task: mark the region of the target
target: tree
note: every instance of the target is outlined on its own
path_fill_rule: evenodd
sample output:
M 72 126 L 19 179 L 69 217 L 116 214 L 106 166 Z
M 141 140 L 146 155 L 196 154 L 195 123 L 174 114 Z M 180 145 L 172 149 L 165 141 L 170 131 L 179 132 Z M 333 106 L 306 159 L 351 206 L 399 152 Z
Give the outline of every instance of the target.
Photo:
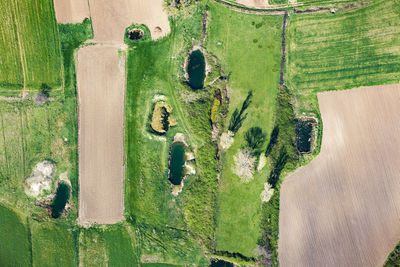
M 252 149 L 253 153 L 254 154 L 258 154 L 260 150 L 263 146 L 266 140 L 266 135 L 260 127 L 252 127 L 246 132 L 245 137 L 247 144 L 248 147 Z
M 162 106 L 161 111 L 162 126 L 163 130 L 165 130 L 167 132 L 169 128 L 169 118 L 170 114 L 164 106 L 163 108 Z

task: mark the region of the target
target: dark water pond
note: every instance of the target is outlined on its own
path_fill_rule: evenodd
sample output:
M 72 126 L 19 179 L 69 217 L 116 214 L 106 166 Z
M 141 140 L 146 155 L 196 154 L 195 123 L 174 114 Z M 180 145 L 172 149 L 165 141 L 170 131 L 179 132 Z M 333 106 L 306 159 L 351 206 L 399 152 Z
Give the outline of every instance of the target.
M 189 78 L 189 85 L 194 89 L 199 89 L 203 88 L 203 86 L 205 75 L 205 60 L 204 56 L 200 50 L 196 50 L 191 53 L 189 57 L 187 71 Z
M 56 194 L 51 205 L 51 209 L 52 215 L 53 218 L 57 218 L 60 217 L 65 207 L 69 200 L 70 196 L 70 189 L 69 185 L 64 182 L 60 182 L 57 187 Z
M 213 260 L 210 265 L 210 267 L 232 267 L 234 266 L 233 263 L 228 262 L 221 260 Z
M 180 185 L 184 175 L 185 152 L 185 146 L 183 143 L 177 142 L 172 144 L 171 148 L 170 165 L 170 176 L 169 178 L 172 184 L 176 185 Z
M 296 120 L 296 142 L 297 148 L 300 153 L 309 153 L 311 150 L 312 141 L 313 129 L 315 122 L 314 120 L 310 119 L 300 119 Z

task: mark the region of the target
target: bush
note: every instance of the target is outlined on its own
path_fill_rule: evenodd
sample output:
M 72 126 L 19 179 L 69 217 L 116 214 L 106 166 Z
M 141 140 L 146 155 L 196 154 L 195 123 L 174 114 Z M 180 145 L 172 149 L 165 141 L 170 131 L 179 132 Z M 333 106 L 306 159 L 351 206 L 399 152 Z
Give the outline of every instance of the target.
M 215 124 L 217 120 L 220 107 L 221 103 L 219 99 L 218 98 L 214 98 L 214 99 L 211 110 L 211 121 L 214 125 Z

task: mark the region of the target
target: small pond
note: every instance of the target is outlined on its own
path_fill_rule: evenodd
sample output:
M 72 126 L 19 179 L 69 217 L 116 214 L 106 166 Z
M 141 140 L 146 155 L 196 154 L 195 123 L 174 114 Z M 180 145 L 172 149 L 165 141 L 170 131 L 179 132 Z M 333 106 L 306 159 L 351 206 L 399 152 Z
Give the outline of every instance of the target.
M 133 29 L 128 32 L 128 38 L 132 40 L 137 40 L 141 39 L 144 35 L 144 31 L 140 29 L 136 28 Z
M 313 119 L 297 119 L 296 122 L 296 142 L 297 148 L 300 153 L 307 153 L 311 152 L 311 149 L 313 137 L 313 130 L 315 122 L 315 120 Z
M 233 263 L 224 261 L 222 260 L 218 260 L 214 259 L 214 261 L 213 259 L 210 265 L 210 267 L 232 267 L 234 266 Z
M 60 217 L 65 207 L 69 200 L 70 196 L 70 188 L 68 184 L 64 182 L 60 182 L 57 187 L 56 194 L 51 205 L 50 204 L 52 214 L 51 214 L 53 218 L 57 218 Z
M 175 185 L 180 185 L 184 175 L 185 153 L 185 145 L 180 142 L 176 142 L 172 144 L 171 148 L 170 161 L 169 166 L 170 164 L 170 173 L 169 178 L 172 184 Z
M 195 50 L 189 55 L 188 66 L 187 65 L 188 81 L 189 85 L 194 89 L 199 89 L 203 88 L 203 86 L 205 75 L 205 60 L 204 56 L 200 50 Z

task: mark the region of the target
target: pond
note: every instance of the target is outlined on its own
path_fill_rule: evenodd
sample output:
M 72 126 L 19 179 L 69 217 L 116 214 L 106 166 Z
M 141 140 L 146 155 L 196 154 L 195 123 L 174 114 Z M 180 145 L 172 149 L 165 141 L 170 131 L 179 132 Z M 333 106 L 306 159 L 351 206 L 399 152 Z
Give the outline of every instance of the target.
M 172 144 L 171 148 L 170 163 L 169 162 L 170 168 L 170 173 L 169 178 L 172 184 L 175 185 L 180 185 L 184 175 L 185 153 L 185 145 L 180 142 L 176 142 Z
M 189 79 L 188 80 L 189 85 L 194 89 L 199 89 L 203 88 L 203 86 L 205 75 L 205 60 L 204 56 L 200 50 L 195 50 L 190 54 L 188 62 L 187 71 Z
M 60 217 L 65 207 L 69 200 L 70 196 L 70 188 L 68 184 L 64 182 L 60 182 L 57 187 L 56 194 L 51 205 L 50 205 L 53 219 L 54 218 L 56 218 Z
M 300 153 L 307 153 L 311 152 L 311 149 L 313 137 L 313 128 L 315 123 L 315 119 L 297 119 L 296 122 L 296 142 L 297 148 Z
M 211 265 L 210 263 L 210 267 L 232 267 L 234 266 L 233 263 L 224 261 L 225 260 L 214 260 L 216 259 L 212 260 Z

